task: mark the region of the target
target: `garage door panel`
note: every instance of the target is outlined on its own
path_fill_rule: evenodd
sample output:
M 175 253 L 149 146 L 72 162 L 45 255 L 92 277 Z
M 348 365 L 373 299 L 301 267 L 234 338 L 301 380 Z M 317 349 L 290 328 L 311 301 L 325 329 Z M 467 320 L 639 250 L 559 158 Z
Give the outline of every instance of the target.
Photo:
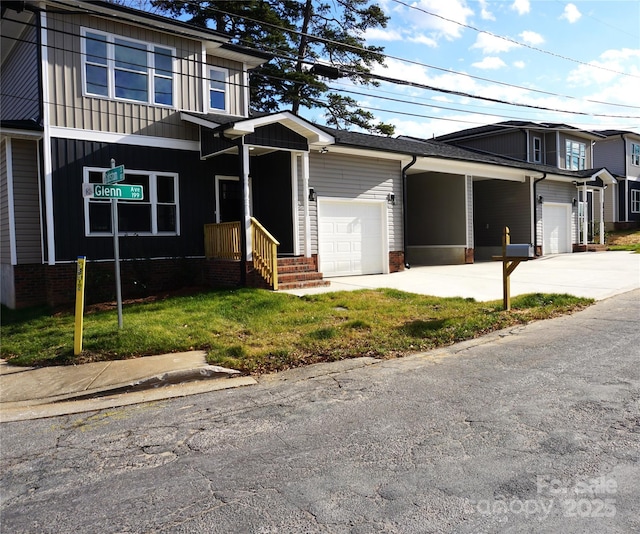
M 380 203 L 342 202 L 338 201 L 322 200 L 319 209 L 319 254 L 320 268 L 326 276 L 334 276 L 383 273 L 383 230 L 382 211 Z
M 570 233 L 570 205 L 560 204 L 552 205 L 546 203 L 543 207 L 543 255 L 554 254 L 571 252 Z

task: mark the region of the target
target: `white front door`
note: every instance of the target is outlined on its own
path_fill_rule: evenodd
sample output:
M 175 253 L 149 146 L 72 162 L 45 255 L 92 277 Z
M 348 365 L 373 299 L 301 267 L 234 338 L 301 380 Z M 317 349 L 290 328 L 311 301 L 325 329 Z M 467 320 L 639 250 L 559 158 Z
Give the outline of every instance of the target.
M 342 276 L 383 273 L 389 271 L 386 257 L 387 252 L 386 219 L 386 203 L 378 201 L 358 201 L 350 200 L 318 199 L 318 250 L 319 270 L 326 276 Z

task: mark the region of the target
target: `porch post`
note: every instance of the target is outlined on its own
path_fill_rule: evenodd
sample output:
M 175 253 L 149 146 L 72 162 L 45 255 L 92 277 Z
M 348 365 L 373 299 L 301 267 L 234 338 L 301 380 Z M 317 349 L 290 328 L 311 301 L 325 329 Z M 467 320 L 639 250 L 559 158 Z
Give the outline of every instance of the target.
M 583 185 L 583 206 L 582 229 L 582 244 L 587 246 L 588 242 L 588 195 L 586 181 Z
M 248 147 L 244 144 L 243 137 L 239 147 L 241 151 L 241 168 L 242 172 L 240 178 L 242 182 L 243 206 L 244 229 L 245 241 L 245 253 L 246 261 L 252 261 L 252 255 L 251 228 L 250 195 L 249 176 L 250 172 L 249 155 Z
M 310 209 L 309 198 L 309 153 L 304 151 L 301 155 L 302 161 L 301 172 L 302 170 L 303 191 L 304 221 L 305 238 L 304 251 L 305 257 L 311 257 L 311 221 L 309 209 Z
M 600 191 L 600 212 L 599 235 L 599 242 L 602 246 L 604 243 L 604 234 L 605 230 L 604 213 L 605 197 L 606 187 L 603 187 Z

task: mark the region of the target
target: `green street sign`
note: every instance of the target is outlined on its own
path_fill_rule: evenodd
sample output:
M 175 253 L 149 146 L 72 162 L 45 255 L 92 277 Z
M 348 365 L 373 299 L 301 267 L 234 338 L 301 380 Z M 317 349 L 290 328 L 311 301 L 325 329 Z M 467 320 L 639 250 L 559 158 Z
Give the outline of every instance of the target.
M 111 184 L 121 182 L 125 179 L 124 172 L 124 164 L 119 166 L 115 167 L 108 170 L 104 173 L 103 184 Z
M 85 183 L 83 186 L 83 197 L 97 199 L 115 199 L 138 200 L 144 200 L 143 186 L 139 185 L 112 185 Z

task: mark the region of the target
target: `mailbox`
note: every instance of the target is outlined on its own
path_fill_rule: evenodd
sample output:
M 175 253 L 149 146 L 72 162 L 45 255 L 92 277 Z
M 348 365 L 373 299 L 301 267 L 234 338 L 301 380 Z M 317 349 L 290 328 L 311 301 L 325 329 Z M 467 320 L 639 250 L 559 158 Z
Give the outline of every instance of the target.
M 529 244 L 506 244 L 506 256 L 512 258 L 533 258 L 534 256 L 533 245 Z

